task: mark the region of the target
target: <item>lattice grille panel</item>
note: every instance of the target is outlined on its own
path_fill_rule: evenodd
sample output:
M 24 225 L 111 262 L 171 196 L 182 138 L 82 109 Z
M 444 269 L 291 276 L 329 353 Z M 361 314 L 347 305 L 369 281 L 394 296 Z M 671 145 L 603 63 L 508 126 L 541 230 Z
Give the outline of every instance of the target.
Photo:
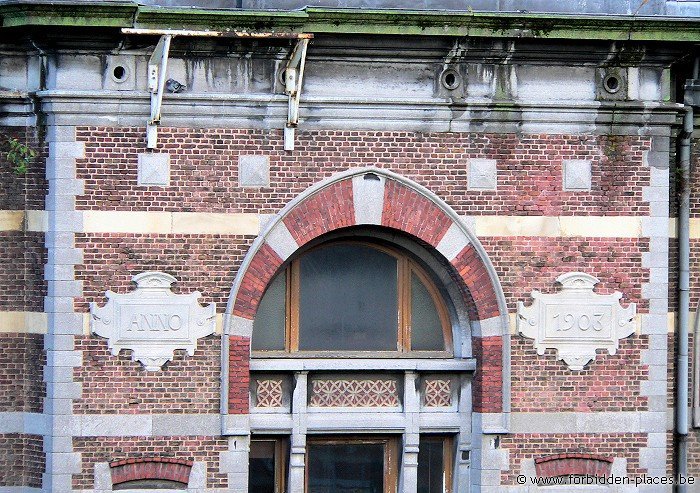
M 283 379 L 260 379 L 256 381 L 256 407 L 265 408 L 276 408 L 283 407 Z
M 391 379 L 341 379 L 337 380 L 312 380 L 309 405 L 317 407 L 398 407 L 400 403 L 397 381 Z
M 452 404 L 452 400 L 451 379 L 427 379 L 425 382 L 425 386 L 424 403 L 425 407 L 450 407 Z

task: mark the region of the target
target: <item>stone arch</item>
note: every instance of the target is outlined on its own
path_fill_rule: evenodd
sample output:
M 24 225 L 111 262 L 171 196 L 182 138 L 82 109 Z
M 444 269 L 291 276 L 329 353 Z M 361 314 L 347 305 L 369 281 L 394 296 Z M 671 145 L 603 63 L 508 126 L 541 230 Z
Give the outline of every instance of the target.
M 501 413 L 505 417 L 509 411 L 509 324 L 505 298 L 496 273 L 486 253 L 477 238 L 460 217 L 442 200 L 424 187 L 393 172 L 373 167 L 347 170 L 311 187 L 288 204 L 268 222 L 249 250 L 236 276 L 228 302 L 224 328 L 226 350 L 224 354 L 224 381 L 229 383 L 228 399 L 224 399 L 224 407 L 230 414 L 247 413 L 247 366 L 239 364 L 249 352 L 249 342 L 257 306 L 267 285 L 283 263 L 300 248 L 321 235 L 343 228 L 364 225 L 374 225 L 398 230 L 419 239 L 439 252 L 459 276 L 471 301 L 469 317 L 471 322 L 473 355 L 477 358 L 478 365 L 474 380 L 474 412 Z M 508 420 L 504 418 L 501 427 L 506 428 Z

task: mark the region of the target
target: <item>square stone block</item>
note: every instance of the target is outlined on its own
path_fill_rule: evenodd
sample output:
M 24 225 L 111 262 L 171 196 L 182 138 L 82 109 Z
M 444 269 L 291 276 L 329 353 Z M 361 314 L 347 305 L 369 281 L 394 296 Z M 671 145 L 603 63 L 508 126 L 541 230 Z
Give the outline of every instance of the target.
M 470 159 L 468 165 L 468 190 L 480 190 L 495 191 L 497 187 L 497 175 L 496 160 L 490 159 Z
M 138 167 L 137 184 L 140 186 L 170 186 L 170 155 L 166 153 L 143 153 L 138 155 Z
M 269 157 L 261 155 L 241 155 L 239 158 L 239 184 L 243 187 L 262 187 L 269 186 L 270 182 L 269 169 Z
M 591 190 L 591 162 L 587 160 L 565 160 L 563 163 L 563 189 L 571 191 L 586 191 Z

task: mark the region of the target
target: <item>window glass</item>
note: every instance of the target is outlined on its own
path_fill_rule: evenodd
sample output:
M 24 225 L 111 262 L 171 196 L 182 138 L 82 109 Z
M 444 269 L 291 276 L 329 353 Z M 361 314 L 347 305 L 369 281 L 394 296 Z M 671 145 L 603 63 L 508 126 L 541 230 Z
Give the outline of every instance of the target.
M 299 283 L 299 350 L 397 351 L 398 320 L 397 296 L 397 258 L 373 248 L 359 245 L 334 245 L 314 250 L 300 259 Z
M 254 322 L 252 340 L 252 350 L 285 350 L 286 278 L 286 273 L 282 272 L 275 277 L 269 285 L 259 305 Z
M 251 440 L 250 444 L 249 467 L 249 487 L 248 491 L 252 493 L 281 493 L 285 491 L 286 464 L 288 459 L 286 452 L 287 446 L 287 441 L 283 438 L 262 440 L 258 439 Z
M 419 443 L 418 466 L 417 474 L 418 476 L 417 493 L 450 493 L 452 480 L 452 441 L 451 437 L 437 436 L 421 436 Z
M 442 325 L 437 308 L 431 295 L 428 290 L 415 273 L 411 273 L 411 350 L 433 350 L 437 351 L 445 349 Z
M 364 493 L 382 493 L 384 489 L 384 445 L 380 443 L 374 444 L 312 444 L 308 446 L 308 476 L 307 493 L 334 493 L 341 492 Z

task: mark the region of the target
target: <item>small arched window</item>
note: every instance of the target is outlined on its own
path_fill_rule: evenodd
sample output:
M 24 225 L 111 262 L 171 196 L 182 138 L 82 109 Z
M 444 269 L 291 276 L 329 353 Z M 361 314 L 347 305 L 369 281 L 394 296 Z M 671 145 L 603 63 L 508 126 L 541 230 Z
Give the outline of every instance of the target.
M 295 259 L 271 281 L 259 305 L 253 328 L 252 349 L 258 352 L 283 353 L 343 352 L 404 353 L 416 353 L 446 356 L 452 353 L 451 329 L 447 310 L 438 290 L 426 272 L 407 254 L 392 248 L 358 241 L 327 243 L 313 249 Z

